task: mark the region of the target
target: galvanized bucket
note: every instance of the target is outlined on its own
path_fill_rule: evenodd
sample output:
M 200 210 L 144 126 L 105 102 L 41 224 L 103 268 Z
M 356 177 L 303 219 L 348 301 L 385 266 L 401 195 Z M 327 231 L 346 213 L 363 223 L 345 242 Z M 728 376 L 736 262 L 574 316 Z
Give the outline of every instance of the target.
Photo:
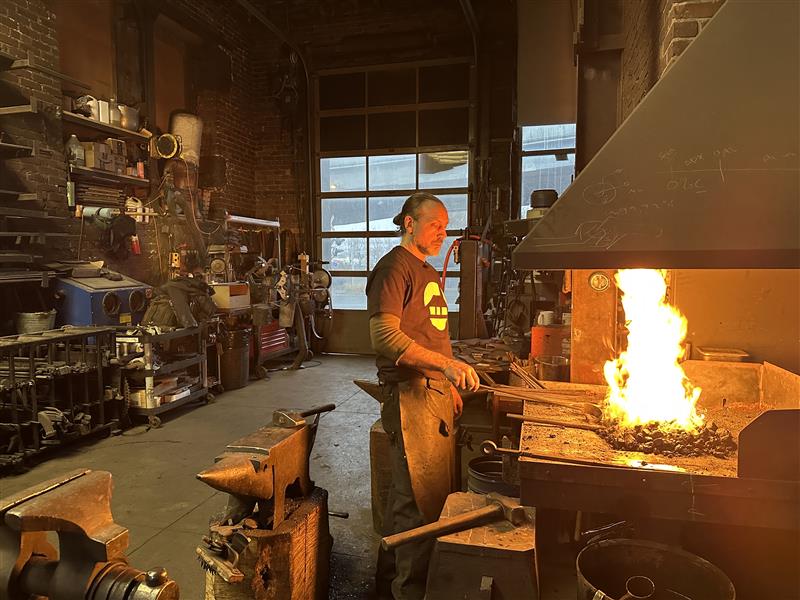
M 52 329 L 55 324 L 56 314 L 56 310 L 41 312 L 33 312 L 29 313 L 25 312 L 16 313 L 15 322 L 17 333 L 21 334 L 34 333 Z

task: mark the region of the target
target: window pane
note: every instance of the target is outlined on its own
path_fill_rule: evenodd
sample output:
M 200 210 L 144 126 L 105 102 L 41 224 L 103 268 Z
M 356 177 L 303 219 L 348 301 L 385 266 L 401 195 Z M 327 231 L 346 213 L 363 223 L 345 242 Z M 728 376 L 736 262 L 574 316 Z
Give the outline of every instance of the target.
M 467 227 L 467 214 L 468 206 L 467 193 L 461 194 L 442 194 L 438 196 L 444 203 L 448 211 L 449 220 L 448 229 L 462 229 Z
M 458 302 L 459 296 L 459 276 L 456 274 L 452 276 L 450 275 L 446 276 L 444 293 L 447 300 L 448 308 L 448 312 L 459 312 L 459 306 Z
M 399 228 L 392 221 L 395 216 L 400 213 L 407 196 L 382 196 L 382 197 L 369 197 L 369 231 L 394 231 Z
M 530 207 L 530 195 L 534 190 L 545 189 L 554 189 L 560 194 L 570 185 L 574 171 L 574 154 L 567 154 L 567 160 L 558 161 L 554 155 L 530 156 L 522 157 L 521 191 L 521 218 L 525 218 L 527 212 Z
M 522 128 L 522 151 L 528 151 L 567 148 L 575 148 L 576 144 L 576 124 L 560 124 L 558 125 L 532 126 Z
M 369 157 L 369 190 L 416 189 L 416 155 L 398 155 L 376 156 Z
M 428 261 L 440 274 L 443 267 L 445 257 L 453 242 L 459 236 L 448 236 L 445 240 L 438 255 L 434 256 L 428 257 Z M 460 269 L 459 265 L 455 263 L 455 249 L 449 256 L 447 271 L 448 273 L 457 271 Z
M 323 252 L 323 261 L 329 261 L 329 265 L 326 268 L 333 271 L 338 270 L 346 270 L 351 271 L 366 270 L 367 266 L 366 255 L 366 238 L 325 238 L 322 240 Z
M 333 276 L 330 290 L 333 309 L 367 310 L 367 302 L 365 290 L 367 277 L 345 277 Z
M 363 231 L 365 226 L 366 218 L 366 198 L 322 198 L 321 203 L 321 231 L 325 232 L 338 231 Z
M 343 157 L 339 158 L 320 158 L 320 188 L 322 192 L 349 191 L 362 191 L 366 189 L 366 157 Z
M 369 270 L 373 269 L 377 263 L 383 256 L 400 243 L 401 239 L 399 235 L 394 237 L 378 237 L 369 239 L 370 256 L 369 257 Z
M 468 150 L 460 151 L 425 153 L 419 154 L 419 189 L 468 187 Z

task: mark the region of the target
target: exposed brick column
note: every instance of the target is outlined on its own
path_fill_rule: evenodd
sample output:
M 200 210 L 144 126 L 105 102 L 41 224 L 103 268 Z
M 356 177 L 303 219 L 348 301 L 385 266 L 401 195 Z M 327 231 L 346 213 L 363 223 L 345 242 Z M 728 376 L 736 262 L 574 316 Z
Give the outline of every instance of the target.
M 672 2 L 666 15 L 666 34 L 661 43 L 660 63 L 661 67 L 661 73 L 668 69 L 714 15 L 725 0 L 688 0 L 680 2 Z

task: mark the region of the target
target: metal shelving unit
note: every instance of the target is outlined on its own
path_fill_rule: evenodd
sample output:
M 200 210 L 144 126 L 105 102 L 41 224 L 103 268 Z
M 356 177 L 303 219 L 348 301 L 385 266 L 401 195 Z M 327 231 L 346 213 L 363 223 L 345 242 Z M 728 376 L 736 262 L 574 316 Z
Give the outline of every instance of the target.
M 76 327 L 15 336 L 0 337 L 0 468 L 18 465 L 35 456 L 95 433 L 117 430 L 126 418 L 124 401 L 120 391 L 119 369 L 110 361 L 114 347 L 114 329 L 106 327 Z
M 132 351 L 142 354 L 144 363 L 142 368 L 132 370 L 127 369 L 123 371 L 129 390 L 128 396 L 138 393 L 144 402 L 136 405 L 129 403 L 128 410 L 132 416 L 146 417 L 151 427 L 158 427 L 161 423 L 159 415 L 195 401 L 213 401 L 214 397 L 209 391 L 206 355 L 206 334 L 202 326 L 190 328 L 184 328 L 162 333 L 152 333 L 143 327 L 136 328 L 116 327 L 117 354 L 121 360 Z M 190 377 L 197 377 L 198 381 L 189 385 L 176 384 L 174 387 L 155 393 L 159 378 L 186 370 L 192 370 Z M 162 397 L 188 389 L 187 395 L 162 404 Z M 170 350 L 171 345 L 182 339 L 189 348 L 185 348 L 179 353 Z M 162 364 L 157 364 L 157 360 L 163 360 Z

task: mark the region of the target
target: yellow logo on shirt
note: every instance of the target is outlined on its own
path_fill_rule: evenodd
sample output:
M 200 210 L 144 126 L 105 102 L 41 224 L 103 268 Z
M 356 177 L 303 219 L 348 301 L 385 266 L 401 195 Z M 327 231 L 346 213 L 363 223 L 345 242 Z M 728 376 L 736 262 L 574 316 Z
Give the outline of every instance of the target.
M 424 302 L 429 310 L 431 323 L 437 330 L 442 331 L 446 330 L 448 319 L 448 312 L 446 299 L 438 283 L 433 280 L 426 285 L 424 292 Z M 435 305 L 431 304 L 435 298 L 441 298 L 441 301 Z

